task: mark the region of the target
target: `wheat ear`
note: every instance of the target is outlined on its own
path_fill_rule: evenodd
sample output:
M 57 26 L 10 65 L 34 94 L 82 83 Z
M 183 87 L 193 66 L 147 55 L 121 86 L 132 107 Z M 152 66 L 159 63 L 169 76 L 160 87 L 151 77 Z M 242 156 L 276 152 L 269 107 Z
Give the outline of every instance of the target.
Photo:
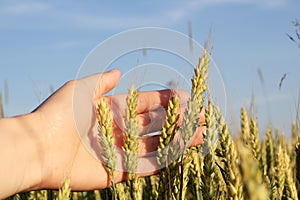
M 135 90 L 135 85 L 134 87 L 133 83 L 128 92 L 127 102 L 127 106 L 125 120 L 125 128 L 124 147 L 123 147 L 125 154 L 125 161 L 124 163 L 128 173 L 128 178 L 130 181 L 128 182 L 130 189 L 131 198 L 134 199 L 141 199 L 141 192 L 139 189 L 139 180 L 135 173 L 136 173 L 138 162 L 138 128 L 138 123 L 136 118 L 137 116 L 137 108 L 138 92 L 139 91 Z
M 275 158 L 274 153 L 274 139 L 272 131 L 272 127 L 269 126 L 267 130 L 266 137 L 265 145 L 266 157 L 266 170 L 265 174 L 266 176 L 267 174 L 269 181 L 272 173 L 272 171 L 271 171 L 274 165 Z
M 288 154 L 287 153 L 286 148 L 285 151 L 283 153 L 285 165 L 285 172 L 284 177 L 285 177 L 283 193 L 282 194 L 282 199 L 289 199 L 298 200 L 298 196 L 295 182 L 293 179 L 291 166 L 290 165 L 290 158 Z
M 260 140 L 259 139 L 259 134 L 257 125 L 256 121 L 252 118 L 251 117 L 250 124 L 250 129 L 249 142 L 251 149 L 252 154 L 254 158 L 255 158 L 262 173 L 263 173 L 264 169 L 262 157 L 261 144 Z
M 230 136 L 225 120 L 222 117 L 220 120 L 221 127 L 222 125 L 222 130 L 220 134 L 219 143 L 218 155 L 220 156 L 220 159 L 223 164 L 223 169 L 219 163 L 219 166 L 223 176 L 223 178 L 227 186 L 227 191 L 228 199 L 242 199 L 243 193 L 242 186 L 240 178 L 241 177 L 240 173 L 238 169 L 238 157 L 237 153 L 236 148 Z
M 191 137 L 195 132 L 198 125 L 198 117 L 200 113 L 201 109 L 203 105 L 203 99 L 202 94 L 207 90 L 207 84 L 208 70 L 210 59 L 210 55 L 207 54 L 207 50 L 205 48 L 204 50 L 198 64 L 194 69 L 194 75 L 192 79 L 191 78 L 192 84 L 191 97 L 187 103 L 187 108 L 184 113 L 183 122 L 181 129 L 181 135 L 183 142 L 184 147 L 181 156 L 181 174 L 180 195 L 180 199 L 184 198 L 183 193 L 184 187 L 187 183 L 188 178 L 184 177 L 185 173 L 184 174 L 184 170 L 188 171 L 188 168 L 184 166 L 184 155 L 186 151 L 188 143 Z M 194 166 L 187 160 L 186 163 L 190 166 Z
M 271 189 L 270 198 L 273 200 L 277 199 L 281 199 L 282 197 L 284 186 L 285 178 L 285 174 L 286 166 L 285 159 L 283 151 L 281 144 L 277 149 L 275 157 L 274 170 L 271 177 L 270 176 L 271 185 Z
M 172 177 L 170 172 L 176 170 L 173 168 L 177 165 L 171 164 L 173 159 L 178 157 L 179 153 L 179 147 L 173 140 L 178 127 L 177 122 L 178 124 L 179 115 L 180 101 L 177 95 L 174 93 L 170 99 L 168 103 L 167 114 L 165 122 L 160 135 L 158 148 L 157 155 L 157 162 L 161 169 L 160 172 L 160 181 L 159 185 L 160 193 L 160 198 L 171 199 L 173 193 L 177 193 L 176 190 L 172 189 L 174 184 L 170 182 L 170 177 L 174 178 L 177 176 Z M 176 194 L 173 196 L 177 196 Z
M 218 108 L 215 108 L 212 104 L 210 100 L 208 102 L 208 107 L 206 112 L 205 115 L 206 127 L 207 125 L 206 135 L 204 139 L 204 144 L 202 148 L 202 149 L 206 151 L 203 163 L 204 163 L 203 167 L 202 180 L 202 190 L 203 198 L 206 199 L 211 199 L 215 198 L 216 193 L 215 192 L 214 194 L 215 190 L 212 186 L 216 173 L 217 175 L 216 169 L 217 171 L 217 166 L 215 162 L 216 158 L 215 159 L 216 142 L 217 144 L 216 139 L 218 132 L 217 121 L 217 117 L 215 111 Z
M 59 200 L 69 200 L 70 198 L 71 189 L 70 186 L 70 180 L 68 177 L 63 184 L 63 185 L 59 191 L 58 196 L 57 200 L 58 199 Z
M 262 200 L 266 200 L 270 198 L 269 197 L 268 191 L 266 187 L 263 182 L 262 175 L 259 165 L 259 164 L 253 156 L 251 156 L 251 152 L 250 151 L 243 143 L 239 143 L 238 146 L 240 158 L 239 167 L 241 173 L 242 183 L 243 183 L 244 199 Z
M 241 110 L 241 116 L 240 114 L 241 122 L 241 128 L 240 137 L 242 140 L 244 144 L 248 144 L 249 138 L 249 131 L 250 133 L 249 126 L 249 121 L 246 109 L 244 108 L 246 107 L 242 107 Z
M 116 165 L 116 158 L 115 139 L 113 133 L 114 129 L 113 128 L 113 124 L 112 118 L 110 112 L 110 108 L 104 98 L 105 97 L 100 97 L 100 98 L 99 102 L 97 106 L 97 110 L 98 132 L 98 143 L 100 144 L 101 152 L 101 157 L 108 172 L 109 176 L 113 189 L 114 195 L 113 193 L 114 199 L 118 198 L 116 196 L 116 190 L 114 180 L 114 172 Z

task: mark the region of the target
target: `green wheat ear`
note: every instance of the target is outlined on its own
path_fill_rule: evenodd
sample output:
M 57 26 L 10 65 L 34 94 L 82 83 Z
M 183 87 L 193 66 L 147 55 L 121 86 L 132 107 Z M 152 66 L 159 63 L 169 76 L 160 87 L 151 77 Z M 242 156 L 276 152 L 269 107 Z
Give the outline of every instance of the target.
M 63 184 L 63 185 L 60 189 L 58 193 L 58 197 L 57 200 L 69 200 L 70 198 L 71 191 L 70 184 L 70 180 L 68 177 Z
M 203 198 L 206 199 L 212 199 L 216 198 L 217 199 L 215 191 L 215 187 L 212 184 L 217 175 L 216 154 L 215 156 L 216 144 L 216 139 L 218 132 L 218 126 L 217 122 L 219 117 L 217 113 L 216 112 L 218 109 L 214 106 L 213 106 L 211 101 L 209 99 L 208 104 L 207 110 L 205 113 L 205 118 L 207 130 L 206 131 L 206 135 L 204 139 L 204 143 L 202 147 L 203 150 L 207 151 L 205 155 L 202 156 L 204 156 L 203 165 L 203 171 L 201 179 L 202 179 L 202 186 L 203 192 L 202 190 Z
M 140 182 L 140 181 L 136 175 L 136 172 L 138 164 L 138 146 L 139 142 L 138 133 L 139 129 L 137 119 L 136 120 L 137 114 L 137 108 L 138 96 L 139 92 L 135 89 L 135 87 L 133 83 L 132 85 L 128 92 L 127 102 L 127 106 L 125 120 L 125 128 L 124 147 L 123 147 L 125 154 L 125 160 L 124 165 L 128 172 L 128 178 L 130 181 L 128 182 L 129 188 L 127 188 L 127 190 L 129 189 L 128 193 L 129 193 L 132 199 L 141 199 L 141 191 L 139 186 Z
M 138 91 L 135 91 L 134 86 L 135 85 L 132 85 L 128 92 L 127 102 L 127 106 L 125 120 L 125 126 L 124 133 L 125 131 L 124 148 L 123 146 L 125 153 L 125 166 L 128 171 L 128 176 L 129 180 L 134 179 L 135 177 L 135 173 L 137 168 L 138 148 L 138 124 L 136 119 L 137 115 L 137 105 Z
M 101 157 L 107 170 L 109 174 L 109 178 L 113 187 L 114 193 L 115 199 L 116 197 L 116 193 L 114 181 L 114 172 L 116 165 L 116 158 L 115 139 L 113 134 L 114 128 L 113 130 L 112 118 L 110 112 L 110 108 L 104 98 L 105 97 L 101 97 L 97 106 L 97 110 L 98 132 L 98 136 L 97 134 L 99 144 L 101 149 Z

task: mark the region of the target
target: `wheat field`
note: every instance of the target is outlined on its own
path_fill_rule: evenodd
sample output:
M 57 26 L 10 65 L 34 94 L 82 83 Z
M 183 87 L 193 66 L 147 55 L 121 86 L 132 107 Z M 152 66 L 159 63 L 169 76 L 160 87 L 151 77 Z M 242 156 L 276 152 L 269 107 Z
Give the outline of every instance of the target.
M 78 192 L 72 192 L 69 185 L 72 180 L 67 179 L 59 191 L 51 190 L 32 191 L 14 195 L 7 199 L 98 199 L 118 199 L 122 200 L 133 199 L 137 200 L 146 199 L 152 200 L 157 199 L 194 199 L 239 200 L 246 199 L 259 200 L 298 199 L 300 195 L 300 132 L 298 118 L 291 122 L 291 136 L 288 140 L 279 130 L 269 126 L 266 133 L 259 133 L 258 122 L 254 116 L 248 113 L 246 108 L 241 108 L 240 117 L 240 130 L 238 134 L 230 131 L 220 110 L 211 99 L 207 91 L 207 83 L 210 54 L 208 49 L 204 49 L 198 65 L 194 68 L 194 75 L 191 79 L 192 83 L 191 96 L 187 104 L 187 108 L 184 113 L 182 125 L 178 126 L 180 104 L 178 97 L 175 93 L 169 100 L 166 119 L 162 129 L 157 152 L 157 165 L 166 166 L 161 169 L 159 174 L 144 178 L 140 178 L 135 175 L 137 164 L 137 125 L 136 116 L 137 100 L 139 93 L 133 86 L 129 89 L 127 103 L 124 138 L 125 164 L 130 180 L 126 182 L 115 184 L 112 180 L 111 187 L 101 190 Z M 113 133 L 112 120 L 109 115 L 110 109 L 102 98 L 98 104 L 97 113 L 99 130 L 98 139 L 100 145 L 103 150 L 102 159 L 108 162 L 107 171 L 111 179 L 114 175 L 115 162 L 114 157 L 115 152 Z M 188 147 L 188 142 L 198 126 L 207 126 L 203 145 L 194 147 Z M 198 124 L 199 113 L 204 106 L 206 108 L 204 124 Z M 173 142 L 174 134 L 180 130 L 183 147 L 177 142 Z M 2 113 L 1 95 L 0 97 L 0 118 Z M 171 160 L 177 156 L 178 160 Z M 261 139 L 259 135 L 265 135 Z M 231 135 L 238 135 L 236 138 Z

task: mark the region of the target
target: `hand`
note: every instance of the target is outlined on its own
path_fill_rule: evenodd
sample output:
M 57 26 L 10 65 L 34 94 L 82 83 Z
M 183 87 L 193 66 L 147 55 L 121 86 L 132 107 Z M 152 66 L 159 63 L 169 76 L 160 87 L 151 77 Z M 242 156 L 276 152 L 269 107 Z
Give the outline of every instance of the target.
M 16 146 L 13 152 L 7 152 L 11 159 L 8 158 L 7 162 L 11 173 L 18 172 L 13 176 L 3 177 L 0 182 L 0 187 L 6 189 L 4 194 L 0 194 L 0 198 L 25 190 L 47 188 L 59 188 L 68 176 L 71 180 L 71 188 L 74 190 L 88 190 L 104 188 L 109 186 L 110 182 L 105 168 L 96 157 L 92 153 L 95 149 L 94 145 L 97 141 L 91 141 L 95 119 L 93 110 L 98 98 L 102 95 L 108 92 L 116 86 L 120 78 L 120 71 L 114 70 L 108 72 L 91 76 L 75 81 L 69 81 L 37 108 L 33 113 L 26 115 L 9 119 L 0 120 L 0 127 L 7 127 L 7 123 L 15 127 L 14 130 L 6 129 L 1 129 L 0 142 L 0 146 L 10 149 L 7 143 L 14 141 L 14 137 L 7 137 L 5 132 L 13 132 L 20 140 L 15 141 Z M 141 128 L 140 134 L 157 131 L 161 129 L 164 119 L 164 112 L 160 109 L 152 109 L 158 105 L 166 108 L 171 94 L 170 90 L 144 92 L 140 93 L 138 100 L 138 115 L 137 119 Z M 118 122 L 123 115 L 125 108 L 125 103 L 126 95 L 116 95 L 106 97 L 108 102 L 113 102 L 114 107 L 113 111 L 116 142 L 116 147 L 122 147 L 122 128 Z M 141 156 L 138 161 L 140 170 L 139 176 L 146 176 L 157 173 L 156 157 L 153 155 L 148 157 Z M 147 153 L 157 150 L 158 136 L 144 138 L 139 140 L 139 153 Z M 191 145 L 196 145 L 202 143 L 203 128 L 197 130 Z M 115 183 L 126 180 L 126 174 L 123 170 L 115 173 Z M 181 91 L 177 92 L 180 98 L 183 105 L 188 97 L 187 93 Z M 6 167 L 1 165 L 0 170 L 1 175 L 6 173 Z M 12 156 L 20 154 L 22 159 Z M 87 105 L 85 110 L 85 107 L 78 107 L 78 105 Z M 10 184 L 7 184 L 6 179 L 10 179 Z M 203 121 L 204 115 L 202 112 L 201 120 Z M 161 119 L 157 121 L 153 120 L 153 116 L 157 119 Z M 141 170 L 147 165 L 147 170 Z M 3 149 L 0 155 L 3 156 Z M 19 126 L 14 126 L 14 124 L 19 124 Z

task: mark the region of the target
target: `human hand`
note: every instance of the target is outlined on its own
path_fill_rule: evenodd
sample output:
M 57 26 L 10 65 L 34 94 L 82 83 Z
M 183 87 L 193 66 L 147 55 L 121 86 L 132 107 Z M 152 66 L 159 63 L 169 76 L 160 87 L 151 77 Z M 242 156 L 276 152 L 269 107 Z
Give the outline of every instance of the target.
M 93 136 L 96 120 L 94 109 L 100 96 L 108 92 L 116 86 L 120 78 L 120 71 L 114 70 L 108 72 L 91 76 L 75 81 L 69 81 L 52 95 L 32 113 L 28 115 L 20 117 L 22 121 L 26 121 L 31 132 L 30 143 L 31 153 L 36 156 L 29 156 L 31 160 L 27 161 L 33 163 L 33 168 L 29 162 L 30 174 L 31 180 L 22 180 L 25 182 L 20 187 L 15 189 L 14 192 L 18 192 L 30 189 L 53 188 L 58 189 L 68 176 L 71 180 L 71 188 L 74 190 L 87 190 L 98 189 L 107 187 L 110 183 L 107 172 L 104 165 L 97 158 L 97 139 Z M 139 134 L 143 134 L 160 130 L 164 122 L 165 114 L 162 109 L 155 109 L 158 105 L 162 108 L 166 108 L 170 97 L 173 93 L 169 90 L 141 92 L 138 99 L 137 120 L 141 128 Z M 155 154 L 150 154 L 157 149 L 159 139 L 157 135 L 153 137 L 142 137 L 139 141 L 139 153 L 144 154 L 151 153 L 147 156 L 139 156 L 138 165 L 139 176 L 146 176 L 157 173 L 157 166 Z M 107 102 L 112 102 L 112 114 L 114 118 L 114 133 L 116 140 L 115 146 L 120 149 L 123 143 L 122 117 L 124 117 L 125 103 L 126 95 L 115 95 L 106 97 Z M 120 169 L 116 171 L 114 179 L 116 183 L 126 180 L 126 170 L 122 169 L 123 157 L 119 156 Z M 202 143 L 202 136 L 203 128 L 198 128 L 190 145 L 196 145 Z M 177 91 L 181 100 L 181 104 L 185 104 L 188 98 L 188 93 L 181 91 Z M 201 122 L 205 119 L 203 111 L 200 117 Z M 26 168 L 22 172 L 26 174 Z

